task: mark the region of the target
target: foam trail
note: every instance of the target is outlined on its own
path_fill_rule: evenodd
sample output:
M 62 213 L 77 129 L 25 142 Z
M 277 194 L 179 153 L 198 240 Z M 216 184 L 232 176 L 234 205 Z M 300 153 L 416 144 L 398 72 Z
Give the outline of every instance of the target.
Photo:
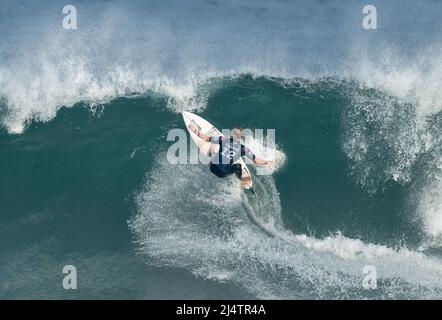
M 362 270 L 365 265 L 372 264 L 376 266 L 382 287 L 375 295 L 379 298 L 403 297 L 406 291 L 407 297 L 423 298 L 442 297 L 442 262 L 419 253 L 403 249 L 396 251 L 384 246 L 369 244 L 339 235 L 318 239 L 302 235 L 295 235 L 283 229 L 280 217 L 279 197 L 271 177 L 261 177 L 256 188 L 267 192 L 266 197 L 261 197 L 265 211 L 257 212 L 254 203 L 241 191 L 235 178 L 223 180 L 214 179 L 205 166 L 169 165 L 160 155 L 156 168 L 149 174 L 145 188 L 137 197 L 138 214 L 129 222 L 142 254 L 147 254 L 150 262 L 186 269 L 200 277 L 237 283 L 260 298 L 362 298 L 369 294 L 361 288 Z M 249 221 L 248 214 L 258 223 L 259 227 Z

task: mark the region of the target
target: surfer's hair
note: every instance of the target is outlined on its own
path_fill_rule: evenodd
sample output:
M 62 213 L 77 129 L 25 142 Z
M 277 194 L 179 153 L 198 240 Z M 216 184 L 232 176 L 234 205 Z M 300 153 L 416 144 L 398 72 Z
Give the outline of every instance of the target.
M 239 127 L 234 127 L 231 132 L 232 132 L 232 136 L 237 139 L 241 139 L 242 135 L 243 128 Z

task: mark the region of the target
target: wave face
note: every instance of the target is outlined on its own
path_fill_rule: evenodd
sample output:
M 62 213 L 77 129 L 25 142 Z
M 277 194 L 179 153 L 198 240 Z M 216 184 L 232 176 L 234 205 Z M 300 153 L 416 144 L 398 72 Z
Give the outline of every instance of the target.
M 16 238 L 23 244 L 32 242 L 36 248 L 23 253 L 7 246 L 4 270 L 14 270 L 13 262 L 31 263 L 26 253 L 34 255 L 44 254 L 44 261 L 62 261 L 84 255 L 98 266 L 124 255 L 124 264 L 116 262 L 128 283 L 115 285 L 137 289 L 140 260 L 133 256 L 135 266 L 128 267 L 127 251 L 136 253 L 149 268 L 171 272 L 187 272 L 196 281 L 211 281 L 217 284 L 210 297 L 232 289 L 240 297 L 277 298 L 440 298 L 442 293 L 439 218 L 440 199 L 437 187 L 440 175 L 440 113 L 429 115 L 426 124 L 417 131 L 417 116 L 412 104 L 380 90 L 365 87 L 358 82 L 326 78 L 319 81 L 243 76 L 212 79 L 195 92 L 204 92 L 206 104 L 201 114 L 219 126 L 231 127 L 238 124 L 249 128 L 276 128 L 278 168 L 274 176 L 255 176 L 257 198 L 240 190 L 236 179 L 216 180 L 204 165 L 171 165 L 166 158 L 166 152 L 171 143 L 166 140 L 168 129 L 182 126 L 181 115 L 174 110 L 170 97 L 150 91 L 145 94 L 119 98 L 92 109 L 88 103 L 79 103 L 73 108 L 62 108 L 51 122 L 35 122 L 21 135 L 2 133 L 1 179 L 9 185 L 2 192 L 3 211 L 8 212 L 1 225 L 5 244 Z M 379 288 L 373 291 L 362 289 L 363 268 L 367 265 L 376 266 Z M 20 294 L 22 274 L 8 276 L 7 291 Z M 96 245 L 112 252 L 115 246 L 126 253 L 95 258 Z M 93 278 L 107 290 L 112 275 Z M 420 147 L 411 153 L 403 144 L 404 136 Z M 121 219 L 127 219 L 133 243 L 121 229 Z M 102 292 L 89 287 L 88 297 L 104 296 Z M 153 286 L 159 296 L 167 296 L 167 289 Z M 75 236 L 76 227 L 86 234 L 84 240 Z M 387 118 L 385 108 L 393 108 L 394 119 Z M 74 240 L 63 253 L 59 245 Z M 54 292 L 46 297 L 64 297 L 63 293 Z M 378 103 L 378 109 L 364 103 L 371 98 L 371 103 Z M 22 204 L 18 197 L 30 199 Z
M 164 298 L 175 292 L 177 298 L 360 298 L 442 298 L 442 108 L 439 42 L 441 5 L 436 2 L 391 1 L 387 4 L 375 3 L 382 14 L 382 27 L 373 34 L 360 29 L 360 5 L 355 2 L 308 2 L 204 1 L 150 1 L 110 1 L 76 4 L 79 15 L 79 30 L 67 32 L 61 28 L 61 8 L 53 1 L 41 1 L 37 5 L 7 0 L 0 10 L 0 104 L 0 182 L 0 239 L 4 259 L 0 263 L 0 297 L 24 297 L 67 298 L 53 279 L 54 266 L 76 260 L 88 273 L 87 283 L 96 283 L 74 297 L 107 297 Z M 278 168 L 273 177 L 255 177 L 259 206 L 254 196 L 240 191 L 236 179 L 215 180 L 204 165 L 182 166 L 167 163 L 167 131 L 182 126 L 180 110 L 196 111 L 220 128 L 240 127 L 276 129 Z M 362 289 L 363 269 L 368 264 L 377 268 L 378 290 Z M 413 32 L 403 32 L 411 23 L 404 18 L 410 12 L 420 12 L 427 22 L 413 21 Z M 113 263 L 115 272 L 100 272 Z M 166 287 L 157 278 L 170 282 Z
M 425 186 L 433 180 L 424 178 L 426 172 L 435 172 L 432 156 L 440 154 L 440 144 L 434 143 L 440 128 L 429 123 L 437 123 L 437 114 L 418 132 L 415 126 L 416 115 L 411 104 L 383 91 L 367 88 L 355 82 L 330 79 L 314 81 L 272 79 L 245 76 L 234 79 L 225 79 L 221 91 L 218 86 L 209 97 L 204 116 L 232 126 L 239 119 L 241 124 L 266 125 L 277 129 L 278 155 L 285 160 L 274 177 L 257 177 L 255 186 L 259 201 L 241 191 L 235 179 L 224 181 L 214 180 L 204 166 L 169 165 L 160 149 L 156 168 L 148 172 L 144 186 L 136 197 L 137 211 L 130 224 L 140 251 L 148 255 L 154 264 L 184 268 L 199 277 L 238 284 L 258 298 L 439 298 L 442 289 L 439 281 L 442 265 L 433 233 L 428 228 L 428 220 L 435 217 L 434 208 L 427 210 L 423 207 L 430 201 L 439 202 L 438 194 L 426 193 Z M 380 288 L 374 293 L 361 289 L 362 269 L 367 265 L 377 266 Z M 406 152 L 404 137 L 413 141 L 425 133 L 428 140 L 418 151 Z M 385 116 L 387 112 L 395 113 L 394 120 Z M 382 127 L 373 131 L 367 128 Z M 370 108 L 364 103 L 369 100 Z

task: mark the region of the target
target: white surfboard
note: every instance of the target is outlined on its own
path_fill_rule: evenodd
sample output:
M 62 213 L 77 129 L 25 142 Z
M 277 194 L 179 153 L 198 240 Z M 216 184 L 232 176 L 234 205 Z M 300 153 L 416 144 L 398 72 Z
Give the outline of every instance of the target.
M 211 143 L 207 142 L 200 138 L 193 132 L 189 130 L 190 123 L 203 133 L 212 136 L 224 136 L 219 130 L 206 120 L 195 114 L 189 112 L 183 111 L 182 113 L 184 122 L 189 133 L 192 139 L 198 147 L 201 153 L 207 156 L 210 153 Z M 243 177 L 251 176 L 250 171 L 241 156 L 235 163 L 241 164 Z M 253 186 L 253 182 L 251 178 L 250 181 L 247 185 L 243 186 L 243 189 L 249 189 Z M 212 145 L 216 148 L 213 152 L 218 152 L 219 148 L 219 145 Z

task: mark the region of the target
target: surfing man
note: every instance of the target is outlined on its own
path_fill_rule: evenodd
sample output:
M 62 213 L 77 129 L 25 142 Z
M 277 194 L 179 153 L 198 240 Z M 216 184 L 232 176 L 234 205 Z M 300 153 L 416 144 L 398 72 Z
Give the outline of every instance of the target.
M 227 138 L 223 136 L 210 136 L 199 131 L 196 127 L 191 124 L 188 128 L 204 141 L 212 143 L 211 151 L 210 171 L 219 178 L 223 178 L 235 174 L 241 181 L 241 186 L 243 187 L 249 184 L 251 180 L 250 175 L 243 175 L 242 165 L 239 163 L 235 163 L 239 158 L 244 156 L 252 160 L 255 165 L 274 165 L 274 161 L 261 159 L 257 157 L 246 147 L 241 143 L 242 133 L 242 129 L 238 128 L 234 128 L 230 137 Z M 214 145 L 219 145 L 219 149 L 216 153 L 215 151 Z

